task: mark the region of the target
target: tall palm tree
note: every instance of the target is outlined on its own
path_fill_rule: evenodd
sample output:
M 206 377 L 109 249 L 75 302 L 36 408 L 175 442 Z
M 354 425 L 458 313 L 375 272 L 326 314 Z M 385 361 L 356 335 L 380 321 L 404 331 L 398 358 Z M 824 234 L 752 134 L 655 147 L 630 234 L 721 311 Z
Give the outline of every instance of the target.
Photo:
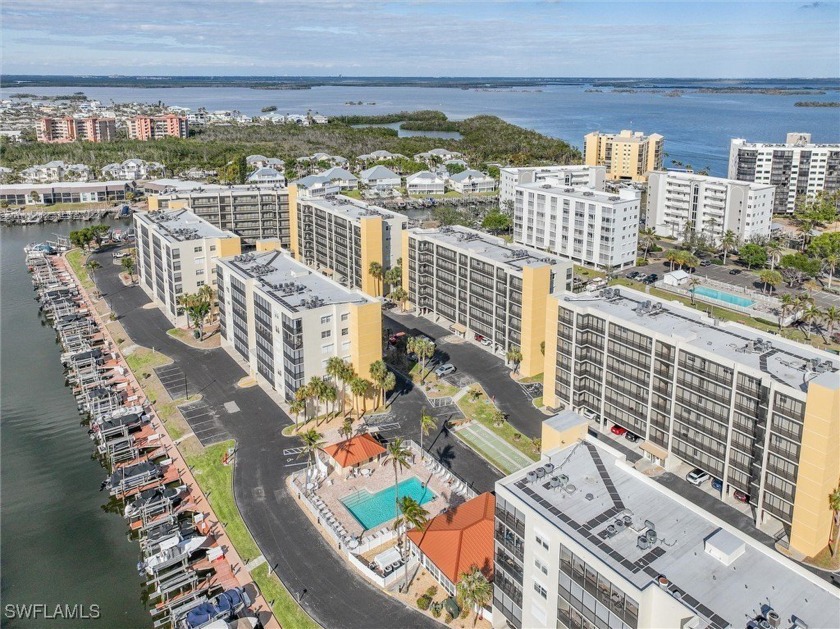
M 840 532 L 840 486 L 836 487 L 829 496 L 830 509 L 833 511 L 833 519 L 830 536 L 829 545 L 832 556 L 836 556 L 838 552 L 838 532 Z
M 827 326 L 829 338 L 833 335 L 834 327 L 840 323 L 840 309 L 834 306 L 830 306 L 823 311 L 823 320 Z
M 338 398 L 338 394 L 336 386 L 322 379 L 323 385 L 321 392 L 321 400 L 327 404 L 330 408 L 330 415 L 335 415 L 335 404 Z
M 94 259 L 89 259 L 84 265 L 92 277 L 93 277 L 96 270 L 100 269 L 102 265 L 98 261 Z
M 823 267 L 828 273 L 828 287 L 831 288 L 833 278 L 835 273 L 840 265 L 840 254 L 836 253 L 829 253 L 823 257 Z
M 803 325 L 803 331 L 806 337 L 806 340 L 810 340 L 810 331 L 812 331 L 815 323 L 821 321 L 823 315 L 822 310 L 812 304 L 808 304 L 804 310 L 800 318 Z
M 332 378 L 337 386 L 340 381 L 341 396 L 342 400 L 342 411 L 346 412 L 346 387 L 348 380 L 348 374 L 352 369 L 349 364 L 339 357 L 332 357 L 327 360 L 326 372 Z
M 765 246 L 768 256 L 771 270 L 775 270 L 775 266 L 779 261 L 784 250 L 784 248 L 779 240 L 773 239 L 768 242 Z
M 654 228 L 642 228 L 639 233 L 639 245 L 643 248 L 644 252 L 643 258 L 647 259 L 650 248 L 656 244 L 656 234 Z
M 324 379 L 313 375 L 307 385 L 308 396 L 314 403 L 315 408 L 316 426 L 317 424 L 317 418 L 319 414 L 321 404 L 325 388 L 325 383 Z
M 295 427 L 297 427 L 300 413 L 305 413 L 306 408 L 306 404 L 305 400 L 301 399 L 297 399 L 297 394 L 296 399 L 291 402 L 289 409 L 291 413 L 295 415 Z
M 377 408 L 380 403 L 384 403 L 385 390 L 384 386 L 390 372 L 384 361 L 381 359 L 371 363 L 369 371 L 371 378 L 378 392 L 377 400 L 378 399 Z
M 782 321 L 786 318 L 788 314 L 792 314 L 794 312 L 797 305 L 796 298 L 789 293 L 784 293 L 780 299 L 780 308 L 779 329 L 782 330 Z
M 354 377 L 350 382 L 350 390 L 354 397 L 354 409 L 359 416 L 365 412 L 365 397 L 364 397 L 371 385 L 370 381 L 360 377 Z M 362 398 L 362 413 L 359 412 L 358 403 L 359 396 Z
M 409 461 L 411 454 L 411 450 L 401 437 L 397 437 L 388 443 L 386 453 L 386 461 L 390 461 L 394 470 L 395 480 L 395 506 L 399 514 L 399 472 L 406 469 L 410 466 Z
M 508 362 L 513 363 L 514 367 L 514 373 L 518 373 L 520 364 L 523 359 L 523 355 L 519 348 L 515 346 L 511 346 L 511 347 L 506 354 L 506 358 Z
M 487 579 L 477 566 L 473 565 L 468 572 L 462 573 L 460 580 L 456 587 L 458 597 L 463 607 L 469 609 L 476 607 L 478 608 L 478 613 L 474 619 L 474 625 L 479 617 L 483 616 L 483 609 L 492 599 L 493 588 Z
M 726 258 L 728 253 L 736 248 L 738 242 L 738 238 L 734 231 L 728 229 L 724 234 L 721 243 L 721 250 L 723 254 L 723 264 L 726 265 Z
M 679 252 L 673 249 L 671 249 L 666 252 L 665 257 L 666 261 L 670 263 L 670 271 L 674 271 L 674 265 L 680 257 Z
M 408 575 L 407 546 L 405 542 L 406 533 L 409 526 L 414 528 L 421 529 L 425 527 L 428 523 L 428 511 L 414 499 L 408 496 L 404 496 L 397 501 L 398 516 L 394 524 L 394 530 L 399 533 L 398 543 L 405 568 L 405 578 L 406 578 L 404 590 L 407 590 L 408 584 Z
M 432 430 L 436 429 L 437 425 L 436 420 L 432 415 L 428 414 L 425 408 L 423 408 L 420 419 L 420 443 L 421 453 L 423 450 L 423 437 L 429 435 Z
M 379 262 L 373 261 L 375 262 L 371 262 L 368 268 L 368 272 L 373 278 L 377 280 L 377 293 L 381 293 L 381 284 L 383 279 L 384 271 L 382 266 Z
M 338 430 L 339 435 L 344 439 L 348 439 L 352 436 L 353 430 L 352 419 L 346 417 L 342 425 Z
M 407 342 L 407 348 L 408 352 L 413 352 L 417 357 L 421 365 L 421 384 L 425 379 L 426 375 L 426 365 L 428 360 L 434 356 L 436 348 L 434 343 L 426 339 L 418 337 L 410 337 Z
M 313 428 L 312 428 L 301 434 L 299 436 L 303 449 L 303 453 L 307 455 L 307 470 L 308 472 L 314 462 L 318 448 L 319 450 L 323 444 L 323 435 Z

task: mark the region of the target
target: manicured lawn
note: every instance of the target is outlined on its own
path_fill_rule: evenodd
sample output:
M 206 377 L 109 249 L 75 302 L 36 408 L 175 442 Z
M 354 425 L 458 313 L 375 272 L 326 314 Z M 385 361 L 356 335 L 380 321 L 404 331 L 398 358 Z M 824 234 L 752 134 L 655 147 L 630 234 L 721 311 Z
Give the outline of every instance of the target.
M 534 398 L 532 402 L 535 407 L 539 409 L 540 408 L 542 408 L 543 404 L 543 398 L 541 395 L 540 397 Z
M 126 361 L 129 367 L 134 373 L 138 380 L 151 374 L 152 370 L 157 367 L 169 364 L 173 361 L 169 357 L 159 352 L 154 351 L 147 348 L 136 348 L 130 355 L 126 356 Z
M 518 381 L 523 384 L 532 383 L 542 383 L 544 379 L 544 373 L 540 373 L 532 376 L 522 378 Z
M 539 460 L 539 450 L 530 438 L 520 433 L 516 428 L 506 421 L 499 428 L 494 425 L 497 409 L 481 386 L 473 383 L 470 387 L 470 391 L 479 391 L 480 395 L 476 398 L 472 393 L 467 393 L 456 403 L 467 418 L 477 421 L 515 448 L 533 460 Z
M 362 196 L 360 191 L 358 190 L 347 190 L 341 192 L 342 195 L 355 199 L 361 200 Z
M 90 277 L 88 271 L 84 266 L 89 255 L 81 249 L 75 248 L 66 253 L 66 259 L 79 279 L 84 289 L 90 292 L 95 289 L 95 285 L 93 281 Z
M 235 503 L 233 491 L 233 465 L 223 466 L 221 460 L 228 448 L 234 445 L 233 440 L 209 446 L 201 454 L 187 455 L 187 461 L 197 481 L 209 499 L 216 515 L 223 524 L 226 532 L 243 561 L 247 563 L 260 555 L 259 549 L 247 528 Z M 269 602 L 281 626 L 293 628 L 313 628 L 318 627 L 301 608 L 276 576 L 269 573 L 267 564 L 260 565 L 251 573 L 265 599 Z

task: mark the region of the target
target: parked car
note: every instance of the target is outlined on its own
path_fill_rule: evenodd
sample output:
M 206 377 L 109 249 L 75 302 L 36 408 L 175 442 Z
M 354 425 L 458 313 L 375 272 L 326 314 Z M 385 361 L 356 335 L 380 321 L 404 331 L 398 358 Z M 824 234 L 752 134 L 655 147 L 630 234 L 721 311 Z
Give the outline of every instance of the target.
M 644 281 L 644 283 L 649 285 L 655 283 L 659 278 L 657 274 L 653 273 L 648 276 L 647 277 Z
M 712 264 L 711 261 L 707 260 L 703 260 L 700 262 L 700 266 L 702 267 L 706 267 L 711 265 Z
M 633 443 L 637 442 L 641 439 L 640 438 L 639 436 L 631 432 L 627 431 L 624 435 L 624 438 L 629 441 Z
M 616 424 L 612 426 L 611 431 L 614 434 L 619 436 L 624 435 L 627 431 L 627 429 Z
M 716 478 L 712 478 L 711 485 L 713 489 L 718 491 L 722 491 L 723 485 L 723 481 L 720 479 Z
M 742 273 L 742 270 L 740 269 L 731 269 L 729 272 L 730 275 L 738 275 Z
M 490 339 L 486 337 L 485 337 L 480 340 L 481 345 L 488 347 L 492 346 L 493 342 L 492 339 Z
M 394 334 L 389 337 L 389 343 L 395 347 L 402 339 L 406 337 L 406 332 L 399 332 Z
M 744 492 L 739 490 L 734 490 L 733 497 L 738 501 L 744 503 L 748 503 L 750 499 L 750 496 Z
M 638 281 L 643 281 L 649 276 L 645 273 L 638 273 L 635 278 Z
M 630 279 L 636 279 L 641 273 L 636 271 L 632 271 L 628 273 L 627 272 L 626 277 Z
M 456 367 L 450 363 L 446 363 L 437 367 L 434 372 L 436 376 L 440 378 L 453 373 L 456 371 Z
M 699 486 L 706 482 L 711 477 L 708 473 L 698 468 L 696 468 L 687 474 L 686 479 L 688 482 L 694 485 Z

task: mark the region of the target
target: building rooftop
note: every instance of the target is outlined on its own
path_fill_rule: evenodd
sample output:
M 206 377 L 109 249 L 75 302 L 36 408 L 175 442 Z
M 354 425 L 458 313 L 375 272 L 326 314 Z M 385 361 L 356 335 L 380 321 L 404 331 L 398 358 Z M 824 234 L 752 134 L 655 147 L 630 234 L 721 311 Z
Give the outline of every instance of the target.
M 567 260 L 542 251 L 515 244 L 510 244 L 502 239 L 474 230 L 460 226 L 449 226 L 431 229 L 414 229 L 410 232 L 415 236 L 468 252 L 475 257 L 481 257 L 497 264 L 501 263 L 518 270 L 528 267 L 539 267 L 561 263 L 569 263 Z
M 340 212 L 349 219 L 354 220 L 372 216 L 380 216 L 384 219 L 391 219 L 395 218 L 405 220 L 405 216 L 392 211 L 341 195 L 337 195 L 330 197 L 320 197 L 305 200 L 305 204 L 318 208 L 333 212 Z
M 322 450 L 335 461 L 339 467 L 344 468 L 365 463 L 385 453 L 386 449 L 380 444 L 368 433 L 364 433 L 336 443 L 325 446 Z
M 413 529 L 406 534 L 453 584 L 458 584 L 462 573 L 469 572 L 472 566 L 476 566 L 489 580 L 493 579 L 495 496 L 489 492 L 485 492 L 431 519 L 425 529 Z
M 619 453 L 593 439 L 587 439 L 543 455 L 542 460 L 498 482 L 555 526 L 640 589 L 665 587 L 671 595 L 701 618 L 700 627 L 741 627 L 771 606 L 781 617 L 785 627 L 794 624 L 787 620 L 795 616 L 811 627 L 837 626 L 840 598 L 830 585 L 781 555 L 707 513 L 630 467 Z M 660 576 L 668 578 L 664 586 L 657 581 Z
M 672 170 L 664 170 L 660 171 L 652 171 L 648 174 L 665 175 L 670 179 L 676 179 L 688 182 L 699 181 L 724 185 L 735 184 L 748 187 L 755 190 L 763 190 L 775 187 L 770 184 L 765 184 L 711 176 L 698 174 L 693 172 Z
M 365 170 L 360 173 L 360 178 L 363 180 L 392 179 L 400 179 L 399 175 L 386 167 L 381 165 L 377 165 Z
M 456 182 L 463 182 L 469 180 L 483 180 L 492 179 L 486 174 L 473 169 L 468 169 L 449 176 L 449 180 Z
M 622 130 L 618 133 L 601 133 L 599 130 L 587 135 L 596 135 L 619 140 L 623 142 L 646 142 L 652 139 L 663 139 L 662 135 L 654 133 L 649 135 L 645 135 L 644 132 L 627 130 Z
M 358 291 L 348 289 L 294 260 L 288 253 L 281 251 L 268 251 L 259 253 L 250 253 L 219 259 L 219 263 L 229 267 L 240 274 L 257 280 L 257 285 L 266 297 L 275 301 L 291 312 L 298 312 L 330 305 L 345 303 L 364 303 L 371 301 Z
M 134 214 L 139 218 L 147 220 L 155 225 L 158 232 L 169 242 L 182 242 L 207 238 L 233 238 L 238 237 L 232 232 L 226 231 L 214 226 L 185 208 L 171 211 L 159 211 Z
M 632 189 L 620 189 L 616 192 L 606 192 L 583 186 L 568 186 L 558 179 L 549 178 L 540 182 L 520 184 L 517 188 L 552 194 L 560 194 L 578 200 L 589 202 L 611 203 L 631 201 L 640 199 L 640 193 Z
M 612 290 L 619 296 L 608 299 L 596 294 L 567 295 L 561 302 L 590 307 L 599 314 L 605 314 L 662 335 L 671 336 L 708 355 L 710 360 L 730 361 L 770 377 L 778 383 L 803 391 L 811 380 L 817 378 L 828 386 L 840 387 L 840 358 L 808 346 L 732 322 L 715 320 L 702 313 L 676 302 L 659 299 L 635 290 L 622 287 Z
M 324 177 L 329 180 L 338 179 L 352 181 L 357 181 L 358 179 L 354 174 L 343 168 L 336 166 L 321 172 L 318 176 Z
M 254 183 L 233 185 L 211 184 L 202 182 L 172 179 L 158 179 L 151 181 L 147 181 L 143 183 L 144 188 L 158 191 L 152 193 L 162 195 L 204 192 L 221 193 L 252 193 L 256 191 L 285 190 L 285 186 L 276 183 L 270 184 L 260 184 Z
M 127 180 L 111 180 L 107 181 L 67 182 L 36 183 L 22 184 L 5 184 L 0 186 L 0 190 L 4 193 L 29 193 L 33 191 L 45 190 L 56 191 L 92 191 L 120 188 L 130 185 L 133 186 L 135 182 Z

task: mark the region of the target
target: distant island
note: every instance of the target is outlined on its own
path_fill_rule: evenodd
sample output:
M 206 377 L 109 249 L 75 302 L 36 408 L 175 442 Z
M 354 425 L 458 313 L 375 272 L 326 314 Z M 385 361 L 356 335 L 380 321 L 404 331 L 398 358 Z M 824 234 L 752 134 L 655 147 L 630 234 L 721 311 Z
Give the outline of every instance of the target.
M 267 113 L 277 111 L 277 106 L 268 106 L 261 108 L 261 112 L 263 113 Z
M 796 107 L 814 107 L 835 108 L 840 107 L 840 102 L 834 101 L 798 101 L 793 105 Z

